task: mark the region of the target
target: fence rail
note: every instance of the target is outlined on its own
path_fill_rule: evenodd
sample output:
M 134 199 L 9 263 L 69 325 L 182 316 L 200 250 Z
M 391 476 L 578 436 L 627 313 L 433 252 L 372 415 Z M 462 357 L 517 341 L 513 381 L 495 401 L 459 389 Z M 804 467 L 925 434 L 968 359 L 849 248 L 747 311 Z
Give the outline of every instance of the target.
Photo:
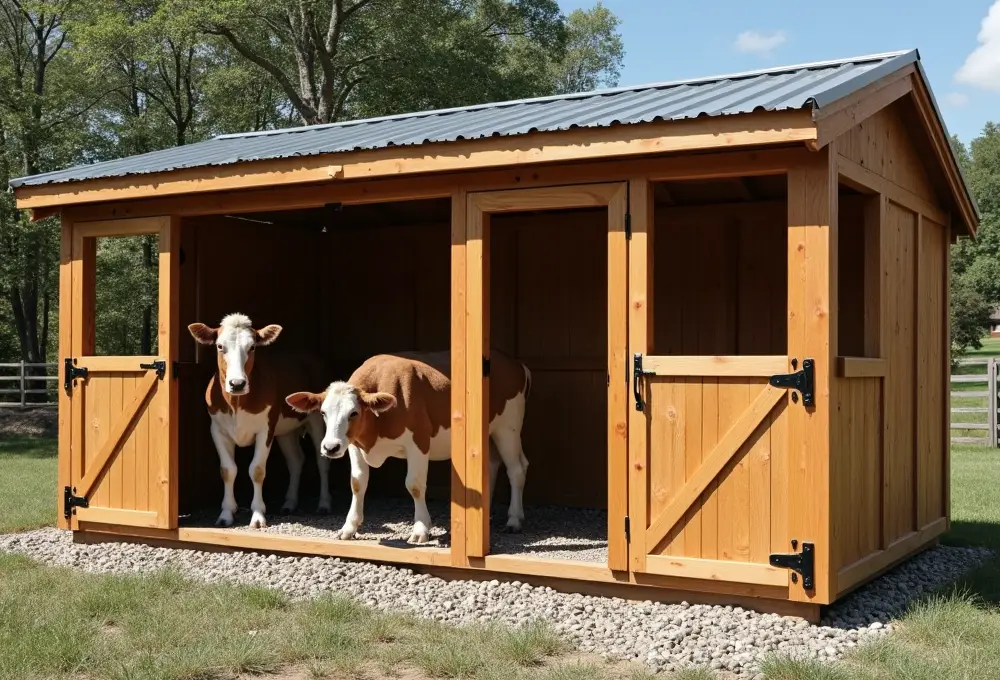
M 998 448 L 998 366 L 1000 359 L 993 357 L 988 358 L 966 358 L 959 361 L 959 367 L 971 367 L 980 366 L 984 369 L 982 373 L 963 372 L 951 376 L 950 396 L 952 401 L 950 425 L 952 443 L 980 444 Z M 974 389 L 981 385 L 985 389 Z M 964 389 L 972 385 L 973 389 Z M 955 405 L 957 399 L 960 405 Z
M 0 407 L 53 406 L 57 404 L 58 397 L 57 393 L 59 376 L 57 363 L 32 363 L 23 361 L 15 363 L 0 363 Z M 9 387 L 12 382 L 15 386 Z

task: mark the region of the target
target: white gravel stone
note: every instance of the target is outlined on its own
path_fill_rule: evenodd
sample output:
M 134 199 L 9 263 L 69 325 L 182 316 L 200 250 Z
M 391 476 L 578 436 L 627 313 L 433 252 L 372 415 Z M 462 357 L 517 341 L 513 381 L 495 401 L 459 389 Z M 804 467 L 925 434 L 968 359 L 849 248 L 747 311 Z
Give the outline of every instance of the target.
M 170 567 L 195 580 L 258 585 L 279 589 L 295 600 L 341 593 L 384 612 L 406 611 L 422 617 L 460 624 L 492 621 L 518 626 L 540 618 L 580 649 L 616 659 L 644 661 L 653 671 L 669 671 L 691 666 L 704 666 L 749 678 L 757 676 L 761 659 L 770 652 L 826 661 L 837 660 L 847 649 L 891 632 L 890 620 L 903 612 L 911 600 L 939 586 L 947 584 L 991 556 L 990 550 L 939 546 L 922 553 L 831 607 L 818 626 L 795 618 L 753 612 L 738 607 L 638 602 L 565 593 L 517 582 L 446 581 L 405 568 L 319 557 L 280 557 L 249 552 L 221 553 L 169 549 L 126 543 L 74 544 L 69 531 L 51 528 L 18 534 L 0 535 L 0 551 L 24 554 L 47 564 L 98 573 L 147 573 Z

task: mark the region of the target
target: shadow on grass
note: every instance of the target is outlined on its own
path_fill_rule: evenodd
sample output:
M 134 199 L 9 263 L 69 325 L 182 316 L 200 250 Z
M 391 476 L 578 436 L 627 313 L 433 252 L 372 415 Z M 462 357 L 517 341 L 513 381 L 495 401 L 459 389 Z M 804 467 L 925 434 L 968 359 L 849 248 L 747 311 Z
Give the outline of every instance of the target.
M 34 459 L 51 459 L 57 457 L 57 439 L 48 437 L 10 436 L 0 437 L 0 455 L 8 455 Z

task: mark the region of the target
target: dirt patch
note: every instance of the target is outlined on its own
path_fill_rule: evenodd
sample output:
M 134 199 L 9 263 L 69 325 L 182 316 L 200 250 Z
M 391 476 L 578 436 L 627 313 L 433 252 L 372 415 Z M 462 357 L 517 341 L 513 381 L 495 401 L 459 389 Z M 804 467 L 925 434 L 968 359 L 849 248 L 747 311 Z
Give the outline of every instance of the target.
M 57 433 L 58 412 L 56 408 L 52 406 L 46 407 L 30 407 L 23 409 L 19 407 L 0 407 L 0 437 L 55 437 Z

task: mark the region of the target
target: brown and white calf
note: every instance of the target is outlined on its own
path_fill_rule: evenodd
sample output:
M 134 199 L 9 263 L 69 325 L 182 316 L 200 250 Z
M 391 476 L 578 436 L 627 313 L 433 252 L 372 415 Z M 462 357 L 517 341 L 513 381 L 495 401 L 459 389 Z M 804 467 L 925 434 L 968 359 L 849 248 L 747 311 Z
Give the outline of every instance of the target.
M 313 440 L 320 477 L 319 512 L 330 512 L 331 504 L 328 477 L 330 459 L 319 454 L 324 434 L 322 418 L 317 414 L 302 414 L 291 408 L 282 397 L 291 391 L 314 382 L 319 365 L 311 358 L 300 355 L 286 355 L 268 350 L 258 355 L 255 348 L 270 345 L 281 333 L 282 327 L 274 324 L 255 330 L 249 318 L 241 314 L 229 314 L 216 329 L 201 323 L 190 324 L 189 331 L 198 343 L 216 346 L 218 369 L 209 382 L 205 395 L 211 422 L 211 435 L 220 459 L 220 471 L 224 485 L 222 509 L 216 525 L 232 526 L 237 508 L 234 491 L 236 473 L 235 448 L 254 445 L 254 452 L 249 471 L 253 484 L 251 528 L 266 527 L 262 489 L 270 447 L 276 438 L 288 466 L 289 482 L 282 510 L 289 513 L 297 508 L 301 473 L 305 458 L 299 439 L 305 427 Z
M 429 462 L 448 460 L 451 456 L 451 410 L 450 352 L 405 352 L 373 356 L 361 365 L 346 382 L 332 382 L 322 394 L 299 392 L 287 396 L 287 403 L 302 413 L 321 412 L 327 427 L 321 446 L 322 455 L 337 459 L 350 451 L 352 503 L 339 537 L 344 540 L 354 537 L 363 520 L 365 494 L 369 477 L 369 467 L 379 468 L 388 458 L 404 458 L 407 462 L 406 487 L 414 501 L 414 525 L 408 543 L 428 542 L 431 520 L 425 497 Z M 524 517 L 522 498 L 528 463 L 522 450 L 521 432 L 532 375 L 525 365 L 495 350 L 491 357 L 489 431 L 491 441 L 490 494 L 491 499 L 501 458 L 506 468 L 511 487 L 507 531 L 519 531 Z

